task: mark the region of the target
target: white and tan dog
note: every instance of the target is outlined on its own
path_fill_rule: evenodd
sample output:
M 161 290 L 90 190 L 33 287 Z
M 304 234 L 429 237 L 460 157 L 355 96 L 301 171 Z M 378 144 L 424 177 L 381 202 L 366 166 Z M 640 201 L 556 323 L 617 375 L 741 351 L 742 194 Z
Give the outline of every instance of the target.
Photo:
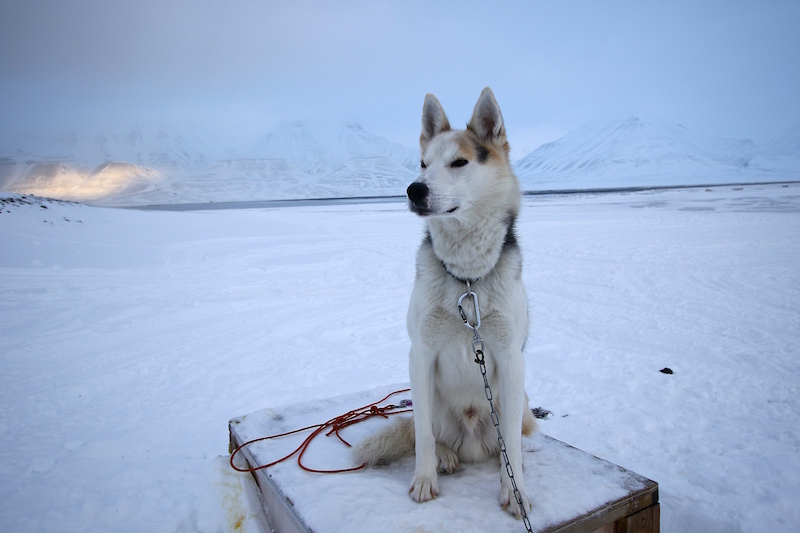
M 420 143 L 422 175 L 407 188 L 409 209 L 424 218 L 428 231 L 417 253 L 416 276 L 407 317 L 407 327 L 412 344 L 409 361 L 414 418 L 401 419 L 359 445 L 359 457 L 368 464 L 383 463 L 415 451 L 416 464 L 409 495 L 420 503 L 436 497 L 439 492 L 437 472 L 453 472 L 461 462 L 479 462 L 499 454 L 499 444 L 483 382 L 471 344 L 473 336 L 459 314 L 457 302 L 466 289 L 468 279 L 479 300 L 487 375 L 511 467 L 526 510 L 532 508 L 522 477 L 522 436 L 536 429 L 524 388 L 524 363 L 522 351 L 528 330 L 527 298 L 521 277 L 522 261 L 515 233 L 515 221 L 522 201 L 518 183 L 509 163 L 509 151 L 502 115 L 491 90 L 487 87 L 481 94 L 466 130 L 453 130 L 438 99 L 430 93 L 425 97 Z M 518 517 L 520 513 L 506 469 L 501 460 L 500 506 Z M 468 298 L 463 306 L 471 325 L 476 323 L 474 308 Z

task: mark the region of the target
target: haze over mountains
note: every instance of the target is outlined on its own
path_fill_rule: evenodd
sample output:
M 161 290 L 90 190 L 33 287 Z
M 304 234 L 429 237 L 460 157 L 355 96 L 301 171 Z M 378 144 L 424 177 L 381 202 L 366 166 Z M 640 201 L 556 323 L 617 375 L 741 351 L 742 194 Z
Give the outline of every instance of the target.
M 255 143 L 237 139 L 214 139 L 189 132 L 160 129 L 132 129 L 122 133 L 72 134 L 53 139 L 23 139 L 0 147 L 0 190 L 106 205 L 135 205 L 305 198 L 402 195 L 419 170 L 419 151 L 367 132 L 355 124 L 297 124 L 284 124 Z M 684 184 L 700 184 L 794 180 L 800 178 L 800 124 L 762 146 L 746 139 L 703 139 L 682 126 L 664 124 L 635 118 L 580 128 L 555 141 L 543 145 L 514 163 L 523 190 L 540 190 Z

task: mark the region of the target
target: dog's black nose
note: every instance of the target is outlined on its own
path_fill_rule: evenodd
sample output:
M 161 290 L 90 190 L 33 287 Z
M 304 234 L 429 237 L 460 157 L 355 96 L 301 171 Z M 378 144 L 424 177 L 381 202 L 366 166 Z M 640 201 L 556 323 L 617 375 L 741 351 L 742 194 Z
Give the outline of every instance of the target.
M 428 195 L 429 191 L 428 187 L 425 183 L 417 182 L 413 182 L 407 189 L 407 195 L 410 201 L 414 204 L 418 205 L 422 204 Z

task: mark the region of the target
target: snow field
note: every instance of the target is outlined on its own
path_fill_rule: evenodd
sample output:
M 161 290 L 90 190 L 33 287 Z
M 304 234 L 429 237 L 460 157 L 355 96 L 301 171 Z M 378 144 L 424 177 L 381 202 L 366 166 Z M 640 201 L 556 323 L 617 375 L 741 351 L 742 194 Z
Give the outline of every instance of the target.
M 553 421 L 541 423 L 542 431 L 660 482 L 664 531 L 791 531 L 800 524 L 794 500 L 798 487 L 797 380 L 800 314 L 797 196 L 769 195 L 789 188 L 720 192 L 697 190 L 624 197 L 616 207 L 612 202 L 573 204 L 561 212 L 556 205 L 533 208 L 548 213 L 532 224 L 526 278 L 532 300 L 532 342 L 528 352 L 527 382 L 534 402 L 554 411 Z M 673 376 L 657 372 L 664 366 L 674 370 Z
M 399 203 L 174 213 L 105 209 L 37 200 L 0 204 L 0 402 L 0 531 L 217 531 L 262 529 L 250 479 L 225 469 L 228 419 L 266 407 L 340 395 L 407 380 L 406 308 L 413 280 L 414 255 L 423 225 Z M 518 225 L 531 311 L 531 332 L 526 348 L 526 383 L 532 404 L 554 412 L 539 428 L 545 433 L 660 482 L 663 531 L 795 531 L 800 525 L 800 453 L 798 362 L 800 332 L 800 187 L 793 185 L 526 199 Z

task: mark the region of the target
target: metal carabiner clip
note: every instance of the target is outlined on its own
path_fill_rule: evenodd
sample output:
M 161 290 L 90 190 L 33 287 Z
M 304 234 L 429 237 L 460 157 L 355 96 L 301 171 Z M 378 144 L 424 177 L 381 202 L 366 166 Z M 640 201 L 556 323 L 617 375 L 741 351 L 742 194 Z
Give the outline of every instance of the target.
M 480 310 L 479 306 L 478 297 L 476 293 L 470 290 L 468 284 L 468 290 L 459 297 L 458 302 L 458 309 L 463 321 L 468 328 L 473 331 L 479 328 L 481 324 Z M 470 324 L 463 308 L 462 303 L 465 297 L 471 296 L 473 301 L 475 310 L 476 322 L 474 326 Z

